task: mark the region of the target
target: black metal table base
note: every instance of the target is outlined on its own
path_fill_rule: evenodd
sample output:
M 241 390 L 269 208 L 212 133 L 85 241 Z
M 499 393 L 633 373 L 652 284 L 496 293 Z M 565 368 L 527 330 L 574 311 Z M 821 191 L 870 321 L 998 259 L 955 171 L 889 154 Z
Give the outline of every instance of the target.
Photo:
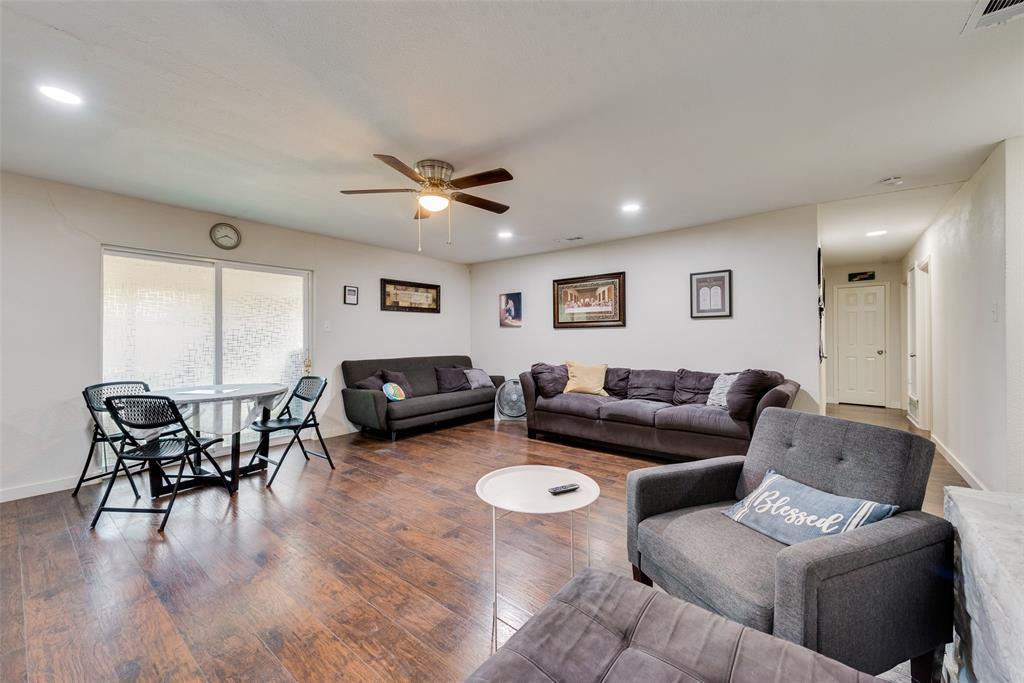
M 232 495 L 237 492 L 239 479 L 244 476 L 267 469 L 267 462 L 258 458 L 252 465 L 240 465 L 240 433 L 236 432 L 231 436 L 231 463 L 229 475 Z M 223 482 L 218 475 L 200 467 L 200 456 L 196 454 L 194 464 L 195 473 L 185 476 L 178 487 L 179 491 L 204 486 L 222 486 Z M 155 462 L 149 462 L 148 472 L 151 497 L 155 498 L 170 493 L 173 489 L 173 483 L 159 464 Z M 263 439 L 257 449 L 257 453 L 265 458 L 269 453 L 269 440 Z M 270 417 L 270 410 L 264 407 L 262 419 L 265 423 Z

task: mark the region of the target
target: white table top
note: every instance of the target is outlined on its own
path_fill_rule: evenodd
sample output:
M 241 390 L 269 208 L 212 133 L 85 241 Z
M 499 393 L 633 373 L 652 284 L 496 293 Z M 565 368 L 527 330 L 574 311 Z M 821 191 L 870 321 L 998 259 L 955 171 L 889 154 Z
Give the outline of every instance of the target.
M 151 393 L 168 397 L 178 403 L 200 403 L 229 401 L 239 399 L 250 399 L 281 394 L 289 390 L 285 385 L 268 383 L 254 383 L 252 384 L 237 384 L 203 385 L 184 387 L 177 387 L 152 391 Z
M 484 475 L 476 484 L 476 494 L 485 502 L 497 508 L 514 512 L 545 514 L 567 512 L 588 506 L 600 496 L 600 488 L 594 480 L 579 472 L 564 468 L 539 465 L 522 465 L 497 470 Z M 580 488 L 572 492 L 556 496 L 549 494 L 548 489 L 552 487 L 576 482 Z

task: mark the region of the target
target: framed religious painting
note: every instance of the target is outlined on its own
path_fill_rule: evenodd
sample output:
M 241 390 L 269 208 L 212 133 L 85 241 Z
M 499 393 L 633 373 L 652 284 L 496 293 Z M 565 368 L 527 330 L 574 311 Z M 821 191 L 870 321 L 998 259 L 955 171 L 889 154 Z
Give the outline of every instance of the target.
M 626 325 L 625 272 L 619 272 L 600 275 L 553 280 L 553 326 L 557 328 L 620 327 Z
M 725 318 L 732 317 L 732 270 L 719 270 L 699 273 L 690 273 L 690 318 Z
M 388 279 L 382 278 L 380 282 L 381 290 L 381 311 L 412 312 L 440 313 L 440 285 Z

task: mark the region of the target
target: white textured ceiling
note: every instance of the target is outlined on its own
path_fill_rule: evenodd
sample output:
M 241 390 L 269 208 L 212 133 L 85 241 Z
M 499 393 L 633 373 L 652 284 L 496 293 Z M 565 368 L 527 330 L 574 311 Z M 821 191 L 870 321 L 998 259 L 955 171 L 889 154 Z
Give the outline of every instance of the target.
M 472 262 L 567 247 L 556 240 L 580 233 L 587 243 L 694 225 L 734 216 L 879 192 L 878 178 L 902 174 L 908 188 L 962 181 L 975 171 L 997 140 L 1024 134 L 1024 21 L 960 36 L 974 0 L 909 3 L 839 2 L 584 3 L 4 2 L 2 6 L 2 165 L 8 170 L 406 250 L 416 249 L 411 195 L 341 197 L 338 189 L 401 186 L 407 181 L 369 155 L 388 152 L 411 164 L 426 156 L 449 160 L 461 174 L 505 166 L 517 180 L 479 189 L 478 194 L 513 206 L 503 217 L 457 205 L 455 247 L 444 247 L 445 218 L 430 218 L 424 251 L 439 257 Z M 45 81 L 81 92 L 86 104 L 74 111 L 41 98 L 35 87 Z M 626 199 L 643 203 L 642 213 L 624 217 L 617 208 Z M 500 243 L 494 233 L 512 229 L 515 239 Z
M 870 264 L 900 260 L 909 250 L 963 183 L 953 183 L 943 185 L 892 192 L 819 204 L 818 208 L 819 234 L 823 260 L 826 265 Z M 886 235 L 869 237 L 866 233 L 885 230 Z

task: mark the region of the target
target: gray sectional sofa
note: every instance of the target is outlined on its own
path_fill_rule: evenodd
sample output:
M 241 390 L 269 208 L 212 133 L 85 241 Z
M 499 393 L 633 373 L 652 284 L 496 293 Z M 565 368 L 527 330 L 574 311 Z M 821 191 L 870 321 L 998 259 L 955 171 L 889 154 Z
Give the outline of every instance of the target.
M 473 416 L 481 416 L 493 413 L 496 389 L 505 379 L 501 376 L 490 376 L 495 386 L 439 394 L 435 368 L 474 367 L 469 356 L 428 356 L 342 361 L 341 368 L 346 387 L 341 391 L 347 418 L 357 426 L 377 432 L 384 433 L 395 439 L 400 431 Z M 402 401 L 389 402 L 382 391 L 354 388 L 356 384 L 380 370 L 398 371 L 405 375 L 412 389 L 412 396 Z
M 531 438 L 541 434 L 563 436 L 616 446 L 632 451 L 686 459 L 746 454 L 759 415 L 768 407 L 790 408 L 801 385 L 774 372 L 760 371 L 763 391 L 745 395 L 742 407 L 725 409 L 705 404 L 717 374 L 685 370 L 647 370 L 620 368 L 608 368 L 604 388 L 608 396 L 561 392 L 568 377 L 564 367 L 540 363 L 520 375 L 527 411 L 528 432 Z

